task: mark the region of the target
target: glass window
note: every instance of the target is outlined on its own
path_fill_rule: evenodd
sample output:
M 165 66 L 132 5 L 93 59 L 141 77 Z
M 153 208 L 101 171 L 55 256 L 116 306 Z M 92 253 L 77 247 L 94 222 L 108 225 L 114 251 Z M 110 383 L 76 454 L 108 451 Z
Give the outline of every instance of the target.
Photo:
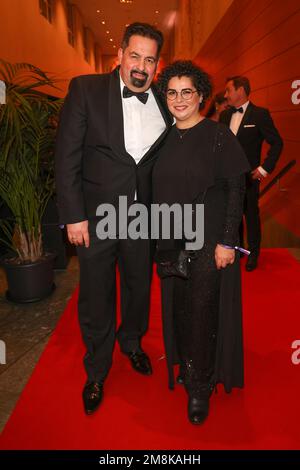
M 89 64 L 90 60 L 90 53 L 89 48 L 88 35 L 89 31 L 87 27 L 84 27 L 83 30 L 83 39 L 84 57 L 85 59 Z
M 72 4 L 68 2 L 67 5 L 67 18 L 68 36 L 68 40 L 69 44 L 73 47 L 75 46 L 75 28 L 74 13 L 74 9 Z
M 39 0 L 39 7 L 41 15 L 42 15 L 50 22 L 48 23 L 52 23 L 53 17 L 53 0 Z

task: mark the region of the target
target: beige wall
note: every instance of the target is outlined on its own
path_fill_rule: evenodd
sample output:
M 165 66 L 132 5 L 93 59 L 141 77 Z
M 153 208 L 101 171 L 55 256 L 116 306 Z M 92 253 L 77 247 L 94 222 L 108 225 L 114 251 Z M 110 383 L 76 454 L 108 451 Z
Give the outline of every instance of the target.
M 91 48 L 90 63 L 85 61 L 83 50 L 83 22 L 79 10 L 75 8 L 76 41 L 74 49 L 68 42 L 66 16 L 66 0 L 54 0 L 55 7 L 53 23 L 51 24 L 39 13 L 39 0 L 0 0 L 0 58 L 13 62 L 29 62 L 65 80 L 58 86 L 63 89 L 54 93 L 58 96 L 64 96 L 67 88 L 69 79 L 77 75 L 101 72 L 101 50 L 99 45 L 95 44 L 92 32 L 88 33 L 88 40 Z M 95 63 L 94 45 L 97 52 L 98 64 Z
M 119 63 L 118 57 L 115 55 L 103 55 L 102 58 L 102 67 L 103 73 L 108 73 L 112 71 Z
M 233 0 L 179 0 L 179 4 L 178 13 L 176 19 L 174 41 L 173 59 L 193 59 L 197 54 L 231 4 Z

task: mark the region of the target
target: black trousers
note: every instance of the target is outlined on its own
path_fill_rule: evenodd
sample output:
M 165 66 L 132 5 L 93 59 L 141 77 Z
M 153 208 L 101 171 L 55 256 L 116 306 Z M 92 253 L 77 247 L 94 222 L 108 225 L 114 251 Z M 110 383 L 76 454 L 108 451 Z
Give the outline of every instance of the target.
M 90 248 L 78 247 L 77 251 L 80 265 L 80 288 L 78 306 L 79 320 L 82 336 L 87 350 L 84 359 L 84 364 L 89 381 L 103 381 L 108 373 L 112 363 L 112 356 L 116 335 L 122 351 L 127 352 L 140 348 L 141 340 L 147 329 L 148 325 L 151 277 L 152 277 L 152 246 L 149 240 L 109 240 L 98 240 L 94 228 L 90 227 Z M 120 275 L 121 305 L 121 324 L 116 334 L 116 269 L 118 264 Z
M 244 204 L 244 213 L 246 225 L 248 246 L 249 250 L 255 255 L 259 255 L 261 240 L 261 225 L 259 209 L 259 190 L 260 184 L 258 180 L 253 181 L 249 176 L 247 176 L 246 183 L 246 190 Z M 243 245 L 243 236 L 244 228 L 242 222 L 240 232 L 240 237 Z

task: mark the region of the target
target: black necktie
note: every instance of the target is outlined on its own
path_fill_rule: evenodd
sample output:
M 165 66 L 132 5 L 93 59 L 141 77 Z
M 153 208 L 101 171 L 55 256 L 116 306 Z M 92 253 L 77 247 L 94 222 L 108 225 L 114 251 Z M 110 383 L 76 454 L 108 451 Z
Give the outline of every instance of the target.
M 129 98 L 133 96 L 136 96 L 138 100 L 142 102 L 144 104 L 146 104 L 147 100 L 148 100 L 149 94 L 145 92 L 135 92 L 131 90 L 126 86 L 124 86 L 123 91 L 123 98 Z
M 235 112 L 243 113 L 243 107 L 235 108 L 234 106 L 232 109 L 232 113 L 237 113 Z

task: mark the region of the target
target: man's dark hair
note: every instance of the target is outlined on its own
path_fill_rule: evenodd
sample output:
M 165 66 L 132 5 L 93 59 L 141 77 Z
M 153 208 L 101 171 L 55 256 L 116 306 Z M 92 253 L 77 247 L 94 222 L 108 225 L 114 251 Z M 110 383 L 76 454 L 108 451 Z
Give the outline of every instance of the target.
M 226 83 L 227 83 L 230 81 L 232 81 L 235 88 L 236 89 L 243 87 L 245 92 L 247 96 L 249 96 L 251 91 L 250 83 L 248 78 L 243 76 L 237 76 L 239 75 L 227 78 Z
M 155 40 L 157 44 L 157 58 L 159 57 L 163 44 L 164 40 L 162 32 L 155 27 L 147 23 L 136 22 L 129 25 L 125 30 L 121 44 L 122 49 L 125 50 L 129 43 L 130 37 L 134 35 L 137 35 Z
M 212 88 L 212 84 L 209 76 L 206 72 L 191 61 L 178 60 L 167 66 L 166 66 L 158 76 L 157 82 L 157 86 L 159 91 L 165 99 L 166 95 L 169 81 L 174 77 L 181 77 L 185 76 L 190 78 L 197 91 L 199 95 L 202 94 L 204 100 L 199 104 L 199 109 L 204 109 L 206 100 L 211 96 Z

